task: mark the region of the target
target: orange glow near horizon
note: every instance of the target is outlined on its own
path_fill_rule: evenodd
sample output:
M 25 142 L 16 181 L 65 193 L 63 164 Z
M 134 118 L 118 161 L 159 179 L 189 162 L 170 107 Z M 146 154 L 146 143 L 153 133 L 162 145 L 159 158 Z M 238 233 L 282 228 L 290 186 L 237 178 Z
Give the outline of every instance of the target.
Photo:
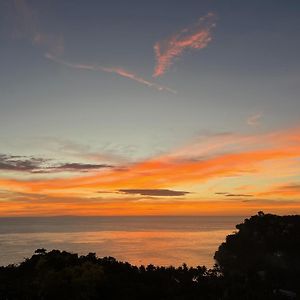
M 3 192 L 0 204 L 0 216 L 15 215 L 139 215 L 231 215 L 254 213 L 259 210 L 282 212 L 300 212 L 300 189 L 297 185 L 299 181 L 300 153 L 300 130 L 291 130 L 274 133 L 254 136 L 215 136 L 202 141 L 197 141 L 167 154 L 156 157 L 117 169 L 111 169 L 95 173 L 89 173 L 85 176 L 75 176 L 67 178 L 21 180 L 9 178 L 7 174 L 0 179 L 0 188 Z M 150 190 L 161 189 L 179 191 L 183 190 L 187 193 L 178 197 L 159 195 L 140 195 L 132 191 L 127 194 L 119 190 L 141 189 Z M 244 195 L 239 192 L 242 185 L 249 185 L 253 188 Z M 220 192 L 228 193 L 222 197 Z

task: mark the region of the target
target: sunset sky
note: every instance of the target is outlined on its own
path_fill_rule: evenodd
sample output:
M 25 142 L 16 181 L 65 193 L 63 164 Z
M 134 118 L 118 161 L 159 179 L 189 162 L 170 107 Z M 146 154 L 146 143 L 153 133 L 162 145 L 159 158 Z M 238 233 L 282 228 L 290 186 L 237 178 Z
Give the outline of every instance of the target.
M 93 215 L 249 215 L 261 210 L 276 213 L 300 213 L 300 2 L 295 0 L 276 1 L 262 0 L 245 1 L 231 0 L 188 0 L 184 1 L 102 0 L 1 0 L 0 8 L 0 216 Z

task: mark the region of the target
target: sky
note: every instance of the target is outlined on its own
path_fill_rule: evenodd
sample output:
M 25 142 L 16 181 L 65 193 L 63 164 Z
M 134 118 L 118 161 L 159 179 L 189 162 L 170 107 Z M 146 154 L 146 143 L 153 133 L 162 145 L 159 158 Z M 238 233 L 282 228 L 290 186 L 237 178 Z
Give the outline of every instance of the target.
M 260 211 L 287 214 L 300 213 L 300 3 L 295 0 L 276 1 L 198 0 L 175 1 L 171 0 L 135 1 L 105 0 L 1 0 L 0 8 L 0 216 L 101 215 L 249 215 Z

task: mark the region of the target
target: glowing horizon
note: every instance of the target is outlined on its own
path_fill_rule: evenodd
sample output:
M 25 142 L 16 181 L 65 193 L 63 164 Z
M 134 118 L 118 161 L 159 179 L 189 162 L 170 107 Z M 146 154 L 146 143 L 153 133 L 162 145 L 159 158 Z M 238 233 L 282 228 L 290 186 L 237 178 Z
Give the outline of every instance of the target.
M 67 164 L 56 167 L 38 165 L 34 167 L 27 161 L 27 169 L 16 170 L 16 162 L 14 158 L 7 158 L 7 168 L 16 178 L 5 178 L 0 180 L 0 187 L 2 191 L 2 200 L 0 211 L 2 215 L 10 214 L 10 209 L 23 211 L 26 215 L 26 207 L 34 206 L 36 208 L 47 206 L 46 214 L 101 214 L 105 215 L 118 214 L 130 215 L 145 214 L 207 214 L 223 213 L 228 214 L 227 209 L 232 214 L 246 214 L 251 211 L 266 207 L 277 211 L 289 209 L 299 210 L 300 202 L 294 199 L 300 195 L 299 185 L 295 185 L 298 179 L 300 145 L 299 140 L 299 129 L 250 136 L 234 135 L 229 134 L 212 136 L 194 142 L 168 153 L 142 161 L 115 166 L 83 164 L 79 165 Z M 27 173 L 31 174 L 31 178 L 24 180 L 19 174 Z M 10 201 L 10 197 L 15 198 L 15 205 Z M 66 178 L 66 172 L 72 172 Z M 46 178 L 50 175 L 55 178 Z M 280 174 L 276 173 L 280 168 Z M 221 205 L 221 209 L 216 207 Z

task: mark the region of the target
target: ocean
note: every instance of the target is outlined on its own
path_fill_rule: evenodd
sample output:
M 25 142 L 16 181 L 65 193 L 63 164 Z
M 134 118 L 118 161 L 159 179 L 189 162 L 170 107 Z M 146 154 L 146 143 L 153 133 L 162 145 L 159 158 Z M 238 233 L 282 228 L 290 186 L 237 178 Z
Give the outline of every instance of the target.
M 245 217 L 230 217 L 226 216 L 220 217 L 204 217 L 199 217 L 32 217 L 10 218 L 0 218 L 0 266 L 21 262 L 25 258 L 30 257 L 37 248 L 54 249 L 64 250 L 85 255 L 94 251 L 98 257 L 113 256 L 118 260 L 125 261 L 135 265 L 146 265 L 150 264 L 167 266 L 171 265 L 178 266 L 185 262 L 190 266 L 205 265 L 211 268 L 214 264 L 213 256 L 218 247 L 225 239 L 227 235 L 235 232 L 235 225 L 244 221 Z

